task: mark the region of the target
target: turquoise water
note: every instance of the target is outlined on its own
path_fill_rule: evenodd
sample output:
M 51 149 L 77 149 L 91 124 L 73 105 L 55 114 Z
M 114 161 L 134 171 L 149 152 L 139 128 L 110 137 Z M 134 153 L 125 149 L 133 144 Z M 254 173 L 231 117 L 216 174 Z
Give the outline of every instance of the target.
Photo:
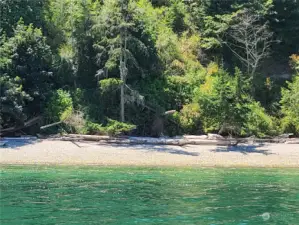
M 73 167 L 17 166 L 1 167 L 1 210 L 0 225 L 22 224 L 40 225 L 51 224 L 107 224 L 111 225 L 140 224 L 169 224 L 173 225 L 186 224 L 214 224 L 235 224 L 239 225 L 252 224 L 288 224 L 295 225 L 299 224 L 299 169 L 219 169 L 206 168 L 200 169 L 142 168 Z

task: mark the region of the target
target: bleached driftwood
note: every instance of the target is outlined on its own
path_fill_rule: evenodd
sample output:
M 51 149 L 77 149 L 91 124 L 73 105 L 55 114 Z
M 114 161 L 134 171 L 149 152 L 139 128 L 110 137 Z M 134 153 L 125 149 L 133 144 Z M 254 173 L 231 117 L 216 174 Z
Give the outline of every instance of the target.
M 47 125 L 45 125 L 39 128 L 42 130 L 50 127 L 52 127 L 58 125 L 62 123 L 63 123 L 63 121 L 59 121 L 59 122 L 52 123 Z
M 129 144 L 134 145 L 138 144 L 161 145 L 174 145 L 178 146 L 189 145 L 220 145 L 225 146 L 230 145 L 234 145 L 236 144 L 236 140 L 229 139 L 219 140 L 189 139 L 165 138 L 154 138 L 132 137 L 115 137 L 115 138 L 107 136 L 87 135 L 68 134 L 62 137 L 61 140 L 72 141 L 96 141 L 101 143 L 114 144 Z
M 257 144 L 274 143 L 278 143 L 295 144 L 299 142 L 299 139 L 293 138 L 282 139 L 280 138 L 267 139 L 245 138 L 228 138 L 214 139 L 210 139 L 206 136 L 203 135 L 197 136 L 188 135 L 180 137 L 168 138 L 136 137 L 130 137 L 126 136 L 120 137 L 102 136 L 96 135 L 86 135 L 72 134 L 68 134 L 59 138 L 60 140 L 73 141 L 92 141 L 101 143 L 106 144 L 125 144 L 136 145 L 140 144 L 157 145 L 174 145 L 178 146 L 191 145 L 208 145 L 231 146 L 235 146 L 239 144 Z

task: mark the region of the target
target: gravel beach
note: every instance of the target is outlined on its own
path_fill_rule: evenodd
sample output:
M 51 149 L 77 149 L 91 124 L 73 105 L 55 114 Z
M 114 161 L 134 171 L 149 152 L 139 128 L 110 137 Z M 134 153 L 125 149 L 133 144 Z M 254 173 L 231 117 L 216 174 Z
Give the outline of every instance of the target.
M 40 140 L 32 142 L 9 144 L 5 147 L 0 147 L 0 164 L 42 164 L 65 165 L 91 165 L 114 166 L 177 166 L 186 167 L 190 166 L 197 167 L 294 167 L 299 168 L 299 144 L 276 144 L 254 145 L 241 145 L 236 147 L 214 146 L 187 146 L 181 147 L 177 146 L 149 145 L 133 145 L 129 146 L 123 145 L 102 145 L 95 142 L 78 142 L 51 140 Z

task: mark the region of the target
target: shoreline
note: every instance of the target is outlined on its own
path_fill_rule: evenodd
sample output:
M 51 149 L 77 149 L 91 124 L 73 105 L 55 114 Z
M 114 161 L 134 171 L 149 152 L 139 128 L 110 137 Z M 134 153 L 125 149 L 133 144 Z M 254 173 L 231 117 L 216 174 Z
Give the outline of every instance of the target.
M 0 168 L 9 167 L 15 167 L 22 166 L 35 167 L 33 166 L 40 167 L 85 167 L 108 168 L 159 168 L 164 169 L 162 168 L 179 169 L 177 168 L 184 169 L 214 169 L 212 168 L 219 169 L 295 169 L 295 170 L 299 169 L 299 166 L 272 165 L 270 166 L 268 165 L 266 166 L 240 165 L 237 164 L 228 166 L 222 165 L 214 165 L 216 166 L 210 165 L 175 165 L 150 165 L 152 164 L 146 165 L 138 165 L 124 164 L 120 165 L 120 164 L 115 165 L 111 164 L 90 164 L 86 163 L 82 164 L 83 163 L 74 164 L 48 163 L 44 162 L 40 163 L 24 163 L 14 162 L 12 163 L 0 163 Z
M 198 167 L 221 168 L 299 168 L 299 144 L 285 145 L 287 144 L 262 144 L 252 145 L 244 144 L 236 146 L 190 145 L 183 146 L 155 145 L 130 145 L 100 144 L 96 142 L 83 142 L 51 140 L 38 140 L 32 142 L 22 143 L 0 148 L 0 166 L 21 165 L 26 165 L 65 166 L 92 166 L 115 167 L 178 167 L 183 168 Z

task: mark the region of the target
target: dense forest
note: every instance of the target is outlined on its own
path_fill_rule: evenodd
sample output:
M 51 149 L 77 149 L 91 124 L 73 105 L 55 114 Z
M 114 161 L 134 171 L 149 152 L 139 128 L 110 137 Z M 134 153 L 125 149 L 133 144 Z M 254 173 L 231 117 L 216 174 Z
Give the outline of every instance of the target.
M 89 134 L 112 134 L 129 133 L 133 135 L 162 135 L 199 134 L 213 132 L 227 135 L 267 137 L 289 132 L 299 134 L 299 1 L 295 0 L 37 0 L 0 0 L 1 15 L 0 28 L 0 105 L 0 135 L 10 135 L 14 133 L 28 134 L 62 132 Z M 40 127 L 53 123 L 58 124 L 41 130 Z

